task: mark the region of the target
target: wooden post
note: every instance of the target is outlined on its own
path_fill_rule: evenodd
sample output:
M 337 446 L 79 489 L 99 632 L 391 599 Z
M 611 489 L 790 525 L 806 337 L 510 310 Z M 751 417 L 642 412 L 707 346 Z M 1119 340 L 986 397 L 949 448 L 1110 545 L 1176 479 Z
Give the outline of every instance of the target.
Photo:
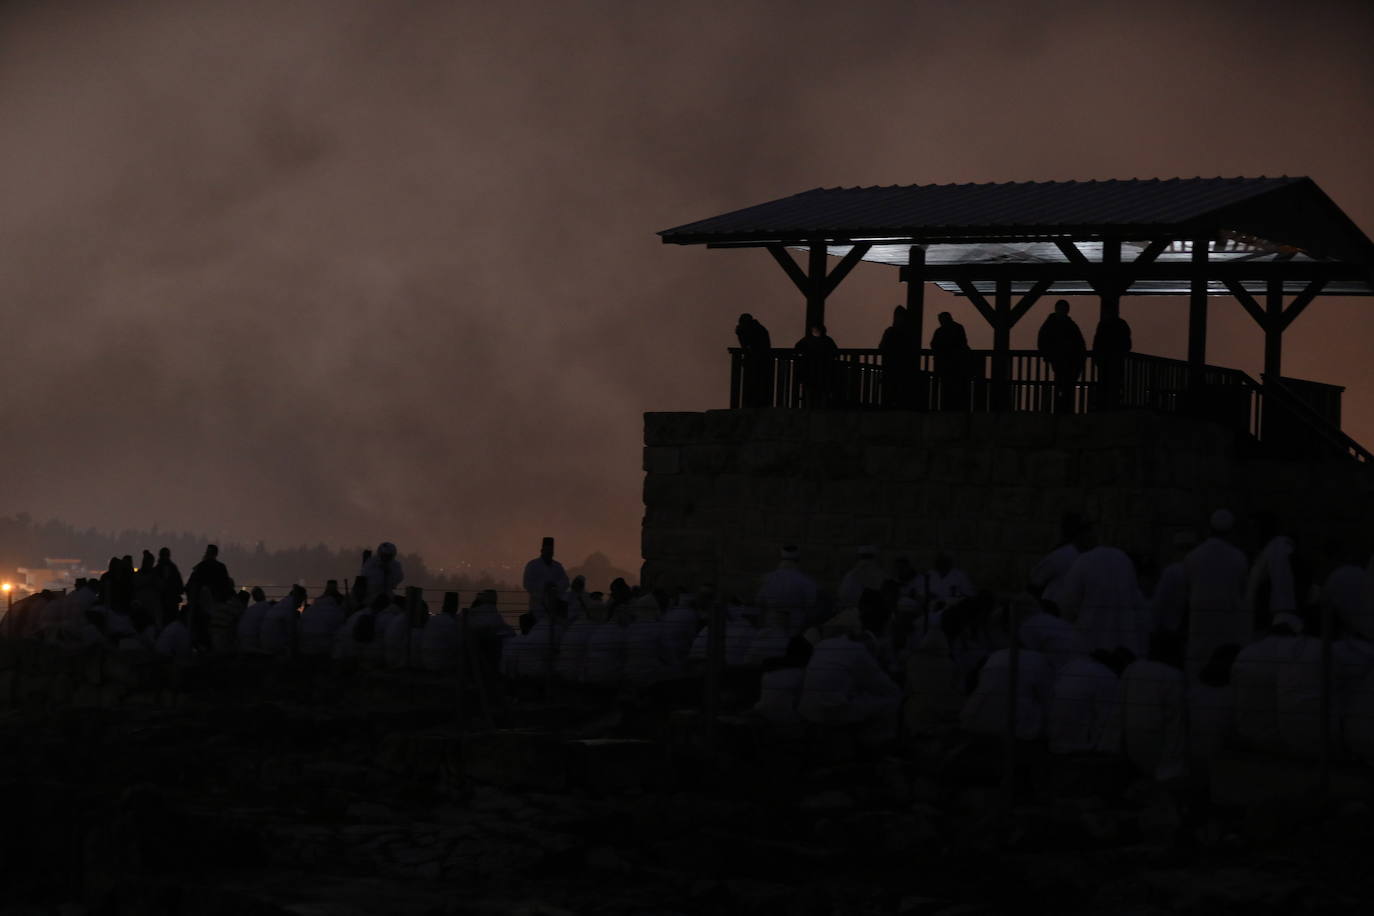
M 413 586 L 406 589 L 405 604 L 407 620 L 405 654 L 405 668 L 411 668 L 413 663 L 412 652 L 413 638 L 417 620 L 420 618 L 422 605 L 422 589 Z
M 1329 793 L 1332 746 L 1331 724 L 1333 686 L 1332 657 L 1332 631 L 1334 620 L 1333 605 L 1327 600 L 1322 600 L 1321 665 L 1321 691 L 1320 700 L 1321 732 L 1319 791 L 1323 801 Z
M 802 336 L 809 336 L 812 327 L 819 324 L 824 324 L 825 316 L 826 284 L 826 247 L 822 240 L 812 240 L 809 250 L 807 275 L 808 279 L 806 321 L 806 325 Z
M 909 250 L 907 269 L 904 274 L 906 285 L 906 305 L 908 313 L 907 319 L 914 337 L 924 346 L 923 328 L 924 308 L 924 285 L 925 248 L 914 244 Z
M 1277 381 L 1281 374 L 1282 336 L 1285 324 L 1284 319 L 1283 285 L 1280 279 L 1272 278 L 1267 281 L 1266 290 L 1266 308 L 1263 326 L 1265 338 L 1264 361 L 1264 375 L 1271 380 Z
M 1120 299 L 1123 288 L 1121 280 L 1121 241 L 1113 239 L 1103 241 L 1102 256 L 1103 279 L 1097 284 L 1100 302 L 1100 321 L 1118 317 L 1120 312 Z
M 993 333 L 993 348 L 991 372 L 992 382 L 990 405 L 993 410 L 1004 410 L 1010 405 L 1010 334 L 1013 323 L 1011 299 L 1011 282 L 1007 276 L 997 278 L 995 290 Z
M 1194 272 L 1190 282 L 1189 325 L 1188 343 L 1189 387 L 1194 392 L 1200 392 L 1205 378 L 1208 298 L 1208 283 L 1206 275 L 1210 238 L 1200 237 L 1193 240 L 1191 263 Z

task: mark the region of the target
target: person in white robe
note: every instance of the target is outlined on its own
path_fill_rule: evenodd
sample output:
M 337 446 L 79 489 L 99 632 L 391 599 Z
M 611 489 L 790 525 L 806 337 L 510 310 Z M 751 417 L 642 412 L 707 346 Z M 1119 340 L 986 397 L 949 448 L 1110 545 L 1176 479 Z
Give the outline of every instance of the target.
M 736 604 L 731 604 L 725 609 L 723 653 L 725 668 L 740 668 L 750 666 L 750 646 L 756 630 L 749 618 L 753 610 Z M 691 661 L 702 661 L 706 659 L 710 630 L 708 625 L 700 631 L 693 641 L 689 656 Z
M 976 591 L 967 573 L 956 565 L 953 555 L 945 551 L 941 551 L 936 554 L 932 568 L 914 576 L 907 587 L 906 596 L 916 601 L 918 605 L 929 607 L 932 612 L 937 612 L 952 603 L 975 595 Z
M 660 627 L 662 646 L 661 657 L 672 675 L 682 674 L 692 645 L 702 625 L 700 609 L 715 599 L 708 593 L 696 594 L 684 592 L 673 605 L 661 616 Z
M 377 549 L 361 566 L 359 575 L 366 583 L 365 601 L 370 601 L 379 594 L 392 594 L 404 581 L 404 571 L 398 556 L 396 545 L 390 542 L 382 542 Z
M 1250 565 L 1244 554 L 1230 540 L 1235 518 L 1227 509 L 1217 509 L 1210 518 L 1211 535 L 1189 553 L 1184 560 L 1188 606 L 1187 671 L 1190 679 L 1194 679 L 1218 647 L 1231 644 L 1243 645 L 1251 641 L 1254 622 L 1244 602 Z
M 192 641 L 190 632 L 185 622 L 186 612 L 183 610 L 163 628 L 156 641 L 155 650 L 159 655 L 169 658 L 179 665 L 191 664 L 192 658 Z
M 1120 683 L 1120 731 L 1122 752 L 1141 774 L 1162 782 L 1175 780 L 1186 775 L 1186 678 L 1178 663 L 1181 655 L 1177 638 L 1161 630 L 1151 636 L 1151 656 L 1132 661 L 1123 671 Z
M 1180 631 L 1184 623 L 1188 604 L 1188 585 L 1186 565 L 1186 557 L 1198 544 L 1197 536 L 1192 530 L 1175 533 L 1172 543 L 1176 558 L 1161 571 L 1151 602 L 1153 619 L 1157 627 L 1176 632 Z
M 819 595 L 818 587 L 815 581 L 798 567 L 800 549 L 792 544 L 781 548 L 779 567 L 765 576 L 758 591 L 755 603 L 773 620 L 772 612 L 781 612 L 786 615 L 788 636 L 800 634 L 811 624 L 816 613 Z
M 1330 548 L 1335 564 L 1321 587 L 1320 601 L 1330 608 L 1345 633 L 1353 633 L 1368 638 L 1374 637 L 1374 609 L 1367 600 L 1370 593 L 1369 570 L 1360 562 L 1361 554 L 1342 543 L 1336 543 Z
M 802 721 L 798 708 L 805 680 L 806 670 L 814 653 L 811 643 L 802 637 L 793 637 L 784 656 L 774 660 L 762 674 L 759 699 L 750 710 L 752 715 L 772 725 L 793 725 Z
M 251 601 L 239 619 L 237 627 L 237 639 L 239 652 L 257 652 L 261 649 L 259 639 L 263 619 L 269 606 L 264 593 L 260 587 L 254 587 L 250 592 Z
M 1090 650 L 1081 631 L 1052 612 L 1055 606 L 1049 602 L 1038 602 L 1026 595 L 1015 599 L 1020 620 L 1020 633 L 1022 643 L 1025 647 L 1042 653 L 1057 672 L 1069 662 L 1088 655 Z
M 580 682 L 593 685 L 607 686 L 619 683 L 624 674 L 628 627 L 632 617 L 630 600 L 620 600 L 610 611 L 610 619 L 596 626 L 588 636 L 585 645 Z
M 440 613 L 429 618 L 421 633 L 420 656 L 422 666 L 429 671 L 448 671 L 457 669 L 462 648 L 462 625 L 458 615 L 459 606 L 457 593 L 445 593 Z
M 1260 515 L 1259 525 L 1262 547 L 1256 556 L 1247 579 L 1245 602 L 1253 620 L 1267 620 L 1280 613 L 1298 613 L 1305 595 L 1299 595 L 1292 562 L 1296 546 L 1292 538 L 1278 532 L 1279 521 L 1271 515 Z
M 1031 593 L 1042 600 L 1055 603 L 1059 585 L 1081 552 L 1093 546 L 1090 525 L 1080 516 L 1075 513 L 1066 513 L 1061 520 L 1061 535 L 1059 545 L 1037 563 L 1030 573 L 1028 584 Z
M 1235 701 L 1231 682 L 1232 668 L 1240 647 L 1235 645 L 1226 645 L 1216 649 L 1196 680 L 1188 685 L 1188 753 L 1195 766 L 1205 770 L 1220 752 L 1235 741 Z
M 1082 634 L 1089 650 L 1115 651 L 1118 647 L 1129 649 L 1137 657 L 1145 654 L 1152 628 L 1148 608 L 1140 591 L 1134 565 L 1126 553 L 1115 547 L 1096 546 L 1080 554 L 1057 591 L 1058 603 L 1065 619 L 1072 621 Z
M 341 596 L 336 592 L 327 590 L 303 610 L 300 616 L 300 648 L 303 656 L 326 656 L 332 653 L 340 627 L 344 624 L 347 616 L 341 602 Z
M 1008 727 L 1008 691 L 1011 684 L 1010 664 L 1011 654 L 1009 649 L 1003 648 L 991 653 L 977 674 L 977 684 L 960 711 L 960 725 L 966 732 L 984 737 L 1000 737 L 1005 735 Z M 1026 742 L 1043 737 L 1054 681 L 1054 670 L 1042 652 L 1021 648 L 1017 654 L 1014 725 L 1015 737 Z
M 625 632 L 624 679 L 634 686 L 644 686 L 666 679 L 672 672 L 664 656 L 664 644 L 661 612 L 656 601 L 652 605 L 637 600 L 633 606 L 633 617 Z
M 551 537 L 542 538 L 540 554 L 525 565 L 522 578 L 524 590 L 528 593 L 529 603 L 528 610 L 537 621 L 547 615 L 546 599 L 549 588 L 556 589 L 555 594 L 560 596 L 568 590 L 570 584 L 568 576 L 561 563 L 554 559 L 555 540 Z
M 821 725 L 858 725 L 862 728 L 861 737 L 874 741 L 888 740 L 895 735 L 901 696 L 900 689 L 885 672 L 870 647 L 871 632 L 860 634 L 838 636 L 823 640 L 816 645 L 806 668 L 796 709 L 802 720 Z
M 1279 730 L 1279 690 L 1280 674 L 1288 663 L 1297 661 L 1310 640 L 1303 638 L 1303 622 L 1296 614 L 1284 613 L 1276 616 L 1268 634 L 1243 648 L 1237 656 L 1232 668 L 1232 678 L 1237 736 L 1241 742 L 1252 749 L 1282 754 L 1286 749 Z
M 1374 764 L 1374 641 L 1359 632 L 1349 630 L 1332 645 L 1333 663 L 1333 677 L 1341 719 L 1341 729 L 1346 749 L 1358 759 L 1367 764 Z
M 298 628 L 299 610 L 306 597 L 304 588 L 296 584 L 287 595 L 272 604 L 265 612 L 259 632 L 259 647 L 263 652 L 276 656 L 290 655 L 294 647 Z
M 864 590 L 880 591 L 888 577 L 878 560 L 878 548 L 874 545 L 864 545 L 857 548 L 855 565 L 842 577 L 836 595 L 836 605 L 838 609 L 857 608 Z
M 1047 723 L 1048 748 L 1052 754 L 1074 754 L 1116 753 L 1119 749 L 1120 682 L 1118 675 L 1106 662 L 1108 654 L 1100 651 L 1092 656 L 1081 655 L 1071 659 L 1059 667 L 1053 685 Z

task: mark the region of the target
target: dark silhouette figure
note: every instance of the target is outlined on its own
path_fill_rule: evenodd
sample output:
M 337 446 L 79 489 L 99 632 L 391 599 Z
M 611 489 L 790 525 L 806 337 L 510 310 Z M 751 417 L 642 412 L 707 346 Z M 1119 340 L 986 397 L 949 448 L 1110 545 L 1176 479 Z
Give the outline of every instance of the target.
M 1072 413 L 1074 409 L 1074 395 L 1077 383 L 1086 363 L 1086 343 L 1079 327 L 1069 315 L 1069 303 L 1063 298 L 1055 303 L 1054 310 L 1045 320 L 1038 333 L 1037 344 L 1041 356 L 1050 366 L 1054 374 L 1054 411 L 1061 413 Z
M 795 346 L 798 376 L 801 386 L 803 407 L 814 408 L 830 406 L 835 399 L 838 353 L 837 344 L 827 335 L 825 326 L 817 324 L 811 327 L 807 336 L 799 340 Z
M 938 316 L 939 325 L 932 335 L 930 346 L 933 353 L 935 373 L 939 383 L 941 409 L 946 411 L 965 410 L 969 409 L 969 387 L 971 352 L 964 327 L 953 319 L 949 312 L 941 312 Z
M 161 614 L 159 622 L 160 626 L 164 626 L 175 619 L 181 596 L 184 590 L 184 582 L 178 567 L 172 560 L 169 547 L 160 548 L 158 559 L 154 570 L 161 598 Z
M 766 327 L 749 313 L 742 313 L 735 330 L 740 348 L 744 351 L 742 355 L 742 392 L 740 401 L 741 407 L 773 407 L 773 365 L 770 336 Z
M 190 610 L 190 625 L 193 641 L 198 646 L 209 647 L 209 608 L 202 603 L 202 589 L 208 589 L 210 599 L 216 603 L 226 601 L 234 595 L 234 585 L 224 564 L 217 559 L 218 545 L 209 544 L 203 559 L 193 567 L 192 572 L 186 583 L 187 603 Z
M 1098 369 L 1098 409 L 1113 409 L 1121 404 L 1125 357 L 1132 349 L 1131 331 L 1127 322 L 1118 315 L 1101 319 L 1095 332 L 1093 344 L 1093 357 Z
M 920 376 L 919 364 L 921 343 L 914 332 L 907 309 L 899 305 L 894 309 L 893 324 L 884 331 L 879 346 L 883 370 L 882 400 L 884 406 L 906 409 L 918 408 L 918 383 Z

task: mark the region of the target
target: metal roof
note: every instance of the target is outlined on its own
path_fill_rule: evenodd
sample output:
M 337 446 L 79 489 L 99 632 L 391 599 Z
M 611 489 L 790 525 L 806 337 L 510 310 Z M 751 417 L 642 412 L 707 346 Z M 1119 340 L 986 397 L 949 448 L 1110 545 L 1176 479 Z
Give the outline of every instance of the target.
M 1374 264 L 1374 245 L 1309 177 L 1104 180 L 820 188 L 660 231 L 664 243 L 687 244 L 747 245 L 871 241 L 880 245 L 1117 238 L 1122 239 L 1182 238 L 1201 234 L 1234 233 L 1305 251 L 1313 256 Z

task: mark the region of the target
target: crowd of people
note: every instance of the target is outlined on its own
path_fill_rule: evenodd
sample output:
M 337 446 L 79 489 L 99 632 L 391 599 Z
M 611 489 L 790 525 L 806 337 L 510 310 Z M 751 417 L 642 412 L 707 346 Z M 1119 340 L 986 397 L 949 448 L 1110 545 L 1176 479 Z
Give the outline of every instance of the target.
M 933 406 L 953 411 L 970 409 L 971 383 L 982 377 L 964 327 L 948 312 L 940 312 L 929 343 L 933 372 L 921 371 L 922 346 L 917 325 L 905 305 L 895 307 L 891 326 L 884 330 L 878 347 L 883 371 L 882 398 L 884 406 L 913 409 Z M 1104 314 L 1095 329 L 1091 351 L 1071 314 L 1069 301 L 1060 298 L 1037 332 L 1037 351 L 1052 370 L 1055 412 L 1074 412 L 1076 392 L 1090 352 L 1098 369 L 1094 408 L 1107 410 L 1120 404 L 1126 355 L 1132 351 L 1131 328 L 1119 314 Z M 793 348 L 797 368 L 796 377 L 802 406 L 817 408 L 837 406 L 843 388 L 839 348 L 823 324 L 813 324 Z M 748 312 L 739 316 L 735 334 L 743 354 L 740 403 L 744 408 L 773 406 L 774 371 L 771 338 L 765 326 Z
M 465 660 L 494 677 L 635 690 L 701 677 L 712 644 L 709 621 L 720 621 L 719 664 L 755 680 L 757 700 L 750 713 L 766 727 L 837 726 L 880 746 L 900 736 L 959 730 L 972 738 L 1003 739 L 1010 732 L 1055 754 L 1122 755 L 1143 772 L 1160 777 L 1203 768 L 1220 749 L 1235 746 L 1305 759 L 1331 749 L 1374 762 L 1374 572 L 1350 546 L 1333 541 L 1317 552 L 1295 542 L 1270 515 L 1257 518 L 1251 555 L 1235 543 L 1236 518 L 1222 508 L 1209 517 L 1205 538 L 1185 531 L 1174 538 L 1175 558 L 1158 572 L 1142 568 L 1120 548 L 1099 543 L 1093 526 L 1075 515 L 1063 518 L 1061 540 L 1027 574 L 1025 592 L 1002 596 L 980 588 L 946 551 L 924 569 L 900 555 L 885 564 L 876 545 L 859 546 L 854 566 L 831 588 L 804 572 L 798 547 L 788 546 L 752 596 L 722 595 L 710 586 L 647 590 L 616 579 L 603 594 L 562 568 L 549 537 L 523 571 L 528 610 L 511 627 L 491 590 L 481 591 L 462 612 L 457 593 L 448 593 L 437 613 L 397 592 L 405 576 L 390 542 L 368 552 L 346 591 L 332 579 L 312 601 L 300 585 L 273 602 L 258 588 L 238 591 L 212 544 L 184 581 L 170 555 L 112 558 L 108 571 L 64 594 L 39 594 L 18 603 L 5 620 L 3 633 L 79 649 L 142 650 L 188 665 L 204 654 L 242 653 L 335 660 L 365 667 L 460 668 Z

